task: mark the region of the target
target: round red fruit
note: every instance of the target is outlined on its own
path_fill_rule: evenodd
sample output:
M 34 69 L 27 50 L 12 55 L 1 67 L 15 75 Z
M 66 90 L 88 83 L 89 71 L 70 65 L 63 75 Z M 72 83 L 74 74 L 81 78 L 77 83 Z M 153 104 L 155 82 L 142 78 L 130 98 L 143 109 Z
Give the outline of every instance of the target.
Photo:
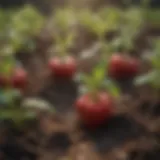
M 77 111 L 80 118 L 84 123 L 85 124 L 90 127 L 95 127 L 104 123 L 107 119 L 111 117 L 113 112 L 113 98 L 112 100 L 111 96 L 104 92 L 103 92 L 96 94 L 96 99 L 92 99 L 94 98 L 89 94 L 84 95 L 77 100 L 75 106 Z
M 112 78 L 119 79 L 123 79 L 132 78 L 138 74 L 140 68 L 140 64 L 138 60 L 135 58 L 128 57 L 121 55 L 117 54 L 113 54 L 109 62 L 108 70 L 109 74 Z
M 12 84 L 14 88 L 23 89 L 26 87 L 27 81 L 27 73 L 24 69 L 20 68 L 19 68 L 15 69 L 15 70 L 12 77 Z
M 52 58 L 49 62 L 49 67 L 53 75 L 57 77 L 66 78 L 72 78 L 76 72 L 77 66 L 76 60 L 72 57 L 68 56 L 63 58 L 60 57 L 56 57 Z

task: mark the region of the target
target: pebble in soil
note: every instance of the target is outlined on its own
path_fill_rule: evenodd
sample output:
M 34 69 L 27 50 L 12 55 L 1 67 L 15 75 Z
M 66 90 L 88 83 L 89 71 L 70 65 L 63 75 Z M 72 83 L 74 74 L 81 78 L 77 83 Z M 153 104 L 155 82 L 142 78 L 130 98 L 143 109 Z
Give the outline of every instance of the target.
M 85 127 L 83 128 L 85 133 L 84 134 L 84 139 L 89 139 L 94 142 L 95 146 L 96 147 L 98 151 L 103 152 L 109 151 L 112 148 L 116 147 L 133 138 L 135 138 L 139 136 L 143 133 L 143 130 L 141 126 L 140 126 L 135 122 L 131 119 L 130 119 L 125 116 L 116 116 L 111 119 L 105 124 L 101 126 L 97 129 L 95 131 L 91 130 L 87 130 Z

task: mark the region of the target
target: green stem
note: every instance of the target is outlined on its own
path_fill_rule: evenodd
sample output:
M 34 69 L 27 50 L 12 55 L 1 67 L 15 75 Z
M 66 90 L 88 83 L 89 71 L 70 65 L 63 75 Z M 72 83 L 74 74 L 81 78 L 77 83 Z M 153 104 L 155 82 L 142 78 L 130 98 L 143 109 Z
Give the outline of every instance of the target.
M 89 90 L 93 99 L 96 100 L 97 98 L 97 92 L 99 91 L 101 84 L 101 82 L 97 81 L 97 82 L 91 85 L 92 84 L 88 84 L 89 88 Z

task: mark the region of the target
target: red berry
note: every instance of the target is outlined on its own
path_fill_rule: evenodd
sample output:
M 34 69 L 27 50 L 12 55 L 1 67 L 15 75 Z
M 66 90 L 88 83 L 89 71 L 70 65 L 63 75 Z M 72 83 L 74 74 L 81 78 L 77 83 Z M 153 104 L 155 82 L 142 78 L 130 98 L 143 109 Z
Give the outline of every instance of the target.
M 75 73 L 77 68 L 77 64 L 75 59 L 72 57 L 68 57 L 70 56 L 66 57 L 63 59 L 59 58 L 61 57 L 56 57 L 52 58 L 49 62 L 49 67 L 53 75 L 57 77 L 64 78 L 71 78 L 73 77 Z
M 21 68 L 17 68 L 17 70 L 16 68 L 12 77 L 12 84 L 14 88 L 23 89 L 26 87 L 27 81 L 27 74 L 25 70 Z
M 118 79 L 123 79 L 132 78 L 138 74 L 140 66 L 138 65 L 140 65 L 138 60 L 134 58 L 128 57 L 121 55 L 117 54 L 113 54 L 115 55 L 112 55 L 111 59 L 110 59 L 108 71 L 110 76 L 113 78 Z
M 75 106 L 80 118 L 84 123 L 85 124 L 90 127 L 95 127 L 102 124 L 109 118 L 112 116 L 113 106 L 113 101 L 111 97 L 106 93 L 105 92 L 101 92 L 96 96 L 96 100 L 94 100 L 90 94 L 88 94 L 84 95 L 77 100 Z

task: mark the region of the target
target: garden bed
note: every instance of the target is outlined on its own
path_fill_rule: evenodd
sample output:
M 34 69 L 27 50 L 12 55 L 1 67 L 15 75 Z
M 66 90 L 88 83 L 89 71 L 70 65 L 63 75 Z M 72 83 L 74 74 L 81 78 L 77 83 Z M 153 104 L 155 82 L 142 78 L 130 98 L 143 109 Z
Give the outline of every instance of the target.
M 113 17 L 108 16 L 106 24 L 101 21 L 89 21 L 93 18 L 88 13 L 84 14 L 85 10 L 82 12 L 81 19 L 83 24 L 75 23 L 73 29 L 68 28 L 68 23 L 64 20 L 73 18 L 73 12 L 63 11 L 53 22 L 53 17 L 49 18 L 49 22 L 34 40 L 35 45 L 34 49 L 25 50 L 20 48 L 14 56 L 22 65 L 25 70 L 28 74 L 28 82 L 26 87 L 22 93 L 23 97 L 19 106 L 23 106 L 24 102 L 29 98 L 36 99 L 37 104 L 36 117 L 25 121 L 21 126 L 17 128 L 11 119 L 1 121 L 0 136 L 0 153 L 1 159 L 10 160 L 21 160 L 25 159 L 34 160 L 36 159 L 43 160 L 105 160 L 159 160 L 160 156 L 160 120 L 159 84 L 156 80 L 148 81 L 146 79 L 147 84 L 143 84 L 140 86 L 136 86 L 133 80 L 120 80 L 112 81 L 120 88 L 120 92 L 114 100 L 115 104 L 113 116 L 105 123 L 93 129 L 86 127 L 79 118 L 75 106 L 75 101 L 80 95 L 80 87 L 84 82 L 80 79 L 68 79 L 52 76 L 50 68 L 47 66 L 51 56 L 59 55 L 68 52 L 76 59 L 78 67 L 77 73 L 85 73 L 91 75 L 91 71 L 101 62 L 104 50 L 105 48 L 105 55 L 116 52 L 122 53 L 127 52 L 128 55 L 137 58 L 141 63 L 141 70 L 138 76 L 148 72 L 148 71 L 157 69 L 150 61 L 144 60 L 142 55 L 148 54 L 148 50 L 154 54 L 155 50 L 152 50 L 152 44 L 149 40 L 156 38 L 160 35 L 160 31 L 158 27 L 146 27 L 146 21 L 141 23 L 141 19 L 135 19 L 142 14 L 137 9 L 134 14 L 126 20 L 126 26 L 133 21 L 138 22 L 133 28 L 129 25 L 123 30 L 128 29 L 128 34 L 134 32 L 138 35 L 132 39 L 126 39 L 125 34 L 123 41 L 120 39 L 120 45 L 112 46 L 111 40 L 118 36 L 119 32 L 119 28 L 123 26 L 113 18 L 120 11 L 114 10 L 107 11 L 103 16 L 114 11 Z M 37 103 L 38 99 L 47 101 L 46 107 L 48 103 L 53 107 L 54 113 L 45 109 L 40 109 L 42 102 Z M 92 29 L 94 24 L 99 30 L 102 29 L 103 42 L 99 43 L 101 39 L 96 35 L 96 30 Z M 72 39 L 67 43 L 60 41 L 70 36 L 73 32 L 76 33 L 76 39 Z M 61 34 L 55 35 L 59 32 L 58 28 L 62 31 L 62 39 L 57 39 Z M 113 92 L 114 88 L 107 89 L 107 92 Z M 106 46 L 103 49 L 102 43 L 105 41 Z M 132 44 L 125 45 L 129 40 Z M 116 24 L 110 24 L 114 19 Z M 75 43 L 70 47 L 70 41 Z M 106 56 L 106 63 L 110 57 Z M 96 23 L 102 23 L 100 27 Z M 54 48 L 55 46 L 59 49 L 58 51 Z M 64 19 L 60 15 L 66 16 Z M 15 116 L 20 116 L 16 112 Z M 103 31 L 106 27 L 108 30 Z M 66 28 L 62 28 L 66 24 Z M 95 78 L 91 77 L 92 81 Z M 138 24 L 140 22 L 142 26 Z M 102 25 L 106 25 L 104 28 Z

